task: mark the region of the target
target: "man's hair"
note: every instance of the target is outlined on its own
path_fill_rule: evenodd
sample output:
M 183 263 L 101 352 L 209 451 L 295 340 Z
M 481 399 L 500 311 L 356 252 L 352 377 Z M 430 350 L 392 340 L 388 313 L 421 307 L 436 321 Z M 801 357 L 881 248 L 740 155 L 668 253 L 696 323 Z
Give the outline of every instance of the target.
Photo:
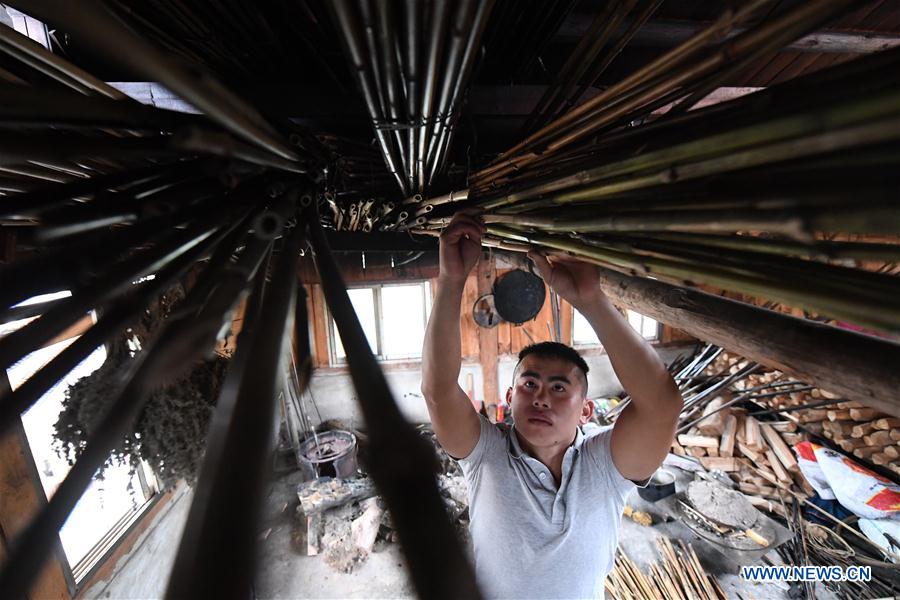
M 587 392 L 587 375 L 589 368 L 586 362 L 580 354 L 573 348 L 565 344 L 551 341 L 547 341 L 529 345 L 522 349 L 518 355 L 518 362 L 514 372 L 516 372 L 523 359 L 530 355 L 534 355 L 544 358 L 554 358 L 563 360 L 571 363 L 578 367 L 584 377 L 585 395 Z

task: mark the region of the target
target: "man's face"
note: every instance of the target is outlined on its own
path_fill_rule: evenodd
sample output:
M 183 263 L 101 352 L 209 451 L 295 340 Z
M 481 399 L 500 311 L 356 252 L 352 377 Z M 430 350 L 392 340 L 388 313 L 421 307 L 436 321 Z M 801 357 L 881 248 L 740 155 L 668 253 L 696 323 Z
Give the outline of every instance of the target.
M 507 400 L 511 407 L 517 432 L 536 448 L 571 443 L 577 426 L 590 420 L 594 404 L 585 398 L 586 384 L 584 376 L 576 365 L 568 361 L 553 357 L 543 357 L 532 354 L 525 357 L 517 369 L 512 387 L 507 391 Z

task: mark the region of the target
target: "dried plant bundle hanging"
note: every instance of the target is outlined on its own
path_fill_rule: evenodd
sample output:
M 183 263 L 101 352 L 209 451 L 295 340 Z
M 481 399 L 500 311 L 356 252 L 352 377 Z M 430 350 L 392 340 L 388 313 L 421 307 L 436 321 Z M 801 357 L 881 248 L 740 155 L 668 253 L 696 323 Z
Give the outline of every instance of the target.
M 163 487 L 171 487 L 181 479 L 191 484 L 196 480 L 205 447 L 206 433 L 228 362 L 227 358 L 216 355 L 210 359 L 199 362 L 190 369 L 168 381 L 160 382 L 132 430 L 113 451 L 105 466 L 128 464 L 135 471 L 142 460 L 149 464 Z M 67 389 L 54 434 L 58 453 L 72 464 L 78 459 L 92 431 L 117 395 L 120 375 L 127 371 L 135 353 L 183 296 L 181 288 L 174 288 L 161 297 L 158 303 L 144 313 L 140 323 L 124 331 L 107 348 L 107 358 L 103 365 L 91 374 L 79 380 Z

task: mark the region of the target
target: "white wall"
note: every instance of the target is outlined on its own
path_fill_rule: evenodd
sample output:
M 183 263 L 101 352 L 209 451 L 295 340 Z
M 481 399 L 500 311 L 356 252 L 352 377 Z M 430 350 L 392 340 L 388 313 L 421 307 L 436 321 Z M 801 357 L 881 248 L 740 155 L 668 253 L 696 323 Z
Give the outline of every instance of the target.
M 310 383 L 310 390 L 323 420 L 340 419 L 350 428 L 360 428 L 363 424 L 363 419 L 349 372 L 326 369 L 314 370 Z M 388 384 L 404 416 L 410 421 L 416 423 L 430 422 L 424 400 L 421 394 L 421 370 L 418 364 L 406 368 L 386 370 L 385 374 Z M 480 366 L 476 364 L 469 364 L 462 367 L 459 378 L 459 384 L 465 391 L 467 384 L 467 374 L 472 373 L 474 381 L 475 397 L 480 400 L 483 396 L 483 382 Z
M 310 385 L 314 399 L 323 419 L 341 419 L 348 427 L 357 428 L 364 425 L 349 372 L 326 369 L 313 371 Z M 399 370 L 387 370 L 386 375 L 388 383 L 405 417 L 415 423 L 426 423 L 430 421 L 420 390 L 421 372 L 420 367 L 416 365 Z M 589 369 L 589 397 L 618 395 L 622 388 L 612 368 L 608 356 L 604 354 L 585 356 Z M 517 360 L 514 356 L 500 358 L 498 365 L 499 395 L 504 398 Z M 463 365 L 459 380 L 460 386 L 466 390 L 466 374 L 473 373 L 475 386 L 475 399 L 483 399 L 483 381 L 480 364 Z M 688 352 L 689 348 L 670 347 L 658 349 L 659 354 L 667 364 L 680 354 Z

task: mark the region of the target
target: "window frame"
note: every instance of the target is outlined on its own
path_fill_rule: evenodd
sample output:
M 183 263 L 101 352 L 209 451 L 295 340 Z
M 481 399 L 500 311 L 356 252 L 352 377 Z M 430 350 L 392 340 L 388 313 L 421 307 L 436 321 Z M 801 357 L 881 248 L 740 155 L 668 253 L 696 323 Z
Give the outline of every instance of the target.
M 373 306 L 375 314 L 375 357 L 378 362 L 388 364 L 395 364 L 415 362 L 421 362 L 421 355 L 395 358 L 389 358 L 384 356 L 384 335 L 382 301 L 382 289 L 386 287 L 418 287 L 422 290 L 423 329 L 427 324 L 432 302 L 432 290 L 431 279 L 417 279 L 415 280 L 370 282 L 347 286 L 347 290 L 362 289 L 373 289 Z M 336 344 L 337 328 L 330 310 L 326 305 L 325 310 L 325 320 L 327 339 L 329 367 L 347 367 L 346 357 L 341 358 L 336 355 Z
M 144 500 L 130 511 L 123 513 L 112 527 L 103 534 L 84 556 L 72 565 L 64 549 L 61 536 L 57 531 L 53 557 L 60 563 L 70 593 L 73 597 L 94 583 L 91 578 L 115 555 L 116 551 L 142 523 L 143 519 L 165 495 L 149 464 L 142 460 L 136 473 Z M 52 297 L 67 293 L 60 292 L 55 294 L 43 294 L 13 306 L 21 309 L 22 315 L 17 319 L 6 319 L 0 326 L 19 321 L 27 321 L 0 336 L 4 337 L 42 315 L 44 311 L 39 308 L 48 309 L 68 296 Z M 24 422 L 20 416 L 18 425 L 20 450 L 30 465 L 31 483 L 38 497 L 48 502 L 47 493 L 39 473 L 35 455 Z M 54 338 L 35 350 L 35 352 L 61 342 L 78 339 L 85 332 L 74 327 L 67 328 L 68 336 Z M 13 389 L 8 370 L 3 370 L 2 375 L 6 385 Z M 90 319 L 92 325 L 97 322 L 96 312 L 92 311 L 84 316 Z M 28 353 L 23 360 L 33 353 Z
M 622 315 L 628 323 L 630 327 L 638 333 L 646 341 L 652 344 L 660 343 L 662 336 L 662 323 L 631 309 L 626 309 L 624 314 Z M 642 331 L 635 329 L 629 318 L 629 313 L 637 315 L 642 319 L 650 319 L 656 321 L 656 329 L 653 337 L 647 337 L 643 335 Z M 576 343 L 575 336 L 576 315 L 577 309 L 570 307 L 572 311 L 571 326 L 571 333 L 572 347 L 578 349 L 588 350 L 604 348 L 600 341 L 588 343 Z

